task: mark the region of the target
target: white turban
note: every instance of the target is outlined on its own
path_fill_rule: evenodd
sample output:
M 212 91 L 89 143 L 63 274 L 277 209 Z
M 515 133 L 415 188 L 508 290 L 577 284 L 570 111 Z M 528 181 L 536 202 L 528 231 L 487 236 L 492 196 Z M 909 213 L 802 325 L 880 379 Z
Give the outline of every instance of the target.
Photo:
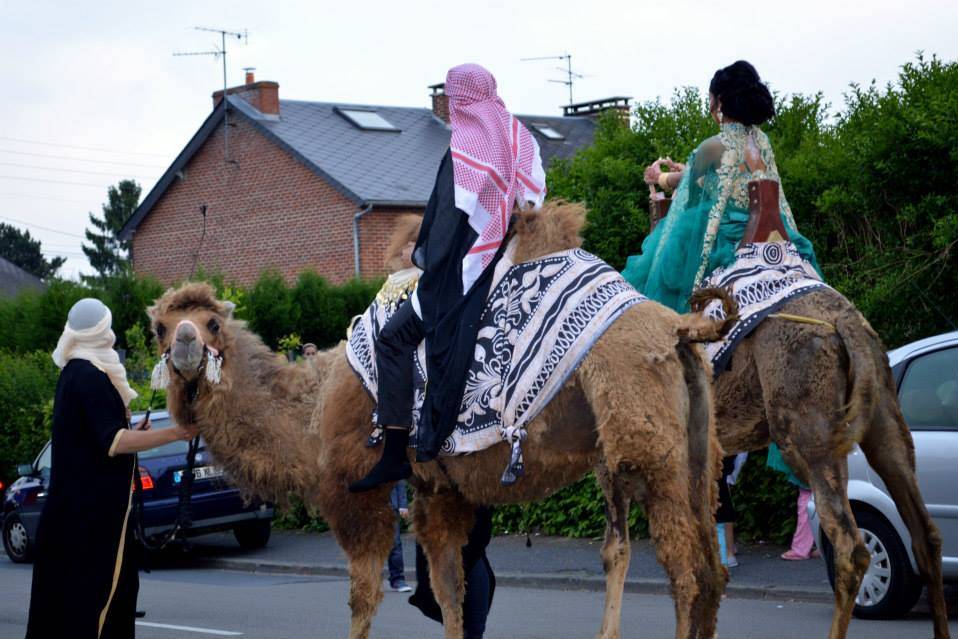
M 53 360 L 61 370 L 71 359 L 85 359 L 108 376 L 123 400 L 125 406 L 138 395 L 127 382 L 126 371 L 113 347 L 117 338 L 111 329 L 112 321 L 112 313 L 101 301 L 91 298 L 86 298 L 79 301 L 71 308 L 64 330 L 52 355 Z

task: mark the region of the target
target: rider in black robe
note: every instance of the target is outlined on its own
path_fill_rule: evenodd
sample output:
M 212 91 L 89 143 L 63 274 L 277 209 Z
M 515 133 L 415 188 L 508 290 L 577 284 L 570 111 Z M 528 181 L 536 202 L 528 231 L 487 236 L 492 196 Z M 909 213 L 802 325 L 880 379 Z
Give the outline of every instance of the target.
M 85 359 L 72 359 L 64 367 L 57 384 L 54 405 L 52 435 L 52 459 L 49 493 L 39 521 L 27 635 L 27 639 L 120 639 L 134 636 L 134 615 L 139 582 L 133 554 L 132 527 L 127 526 L 136 456 L 132 454 L 110 454 L 120 430 L 127 428 L 126 410 L 119 394 L 106 374 Z
M 492 282 L 496 259 L 487 267 L 468 291 L 463 291 L 462 262 L 478 236 L 469 224 L 468 216 L 456 207 L 451 156 L 448 150 L 440 164 L 434 188 L 427 206 L 412 258 L 413 263 L 423 271 L 414 296 L 400 306 L 381 331 L 376 346 L 378 385 L 378 423 L 387 430 L 383 458 L 364 479 L 351 485 L 350 490 L 357 492 L 371 489 L 388 482 L 408 478 L 412 472 L 405 455 L 412 415 L 413 387 L 412 353 L 425 338 L 428 387 L 418 425 L 417 459 L 425 462 L 436 457 L 443 442 L 455 426 L 478 331 L 479 318 Z

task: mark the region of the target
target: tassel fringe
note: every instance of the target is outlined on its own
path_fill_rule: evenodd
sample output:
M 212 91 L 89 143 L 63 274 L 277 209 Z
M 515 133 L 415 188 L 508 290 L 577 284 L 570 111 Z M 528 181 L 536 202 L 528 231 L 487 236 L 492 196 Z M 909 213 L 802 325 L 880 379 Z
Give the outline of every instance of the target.
M 221 381 L 221 371 L 223 358 L 218 356 L 214 356 L 211 352 L 207 351 L 207 360 L 205 370 L 205 376 L 207 381 L 212 384 L 219 384 Z
M 169 356 L 165 352 L 155 366 L 151 374 L 151 388 L 154 390 L 161 390 L 168 387 L 170 380 L 167 363 Z

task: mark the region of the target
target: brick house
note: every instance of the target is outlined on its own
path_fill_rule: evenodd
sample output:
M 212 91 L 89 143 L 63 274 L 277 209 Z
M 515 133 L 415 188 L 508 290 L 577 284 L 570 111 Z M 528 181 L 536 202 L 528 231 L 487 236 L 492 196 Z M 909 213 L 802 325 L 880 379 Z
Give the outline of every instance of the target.
M 355 276 L 370 277 L 380 275 L 394 219 L 401 213 L 422 213 L 432 188 L 438 164 L 449 143 L 448 104 L 441 85 L 432 86 L 432 109 L 280 100 L 278 83 L 256 80 L 248 72 L 245 85 L 213 93 L 214 109 L 121 230 L 120 239 L 132 239 L 131 256 L 136 273 L 152 275 L 165 284 L 185 279 L 195 270 L 222 274 L 241 285 L 251 284 L 265 269 L 276 269 L 290 282 L 303 270 L 313 269 L 335 284 Z M 519 116 L 539 141 L 544 162 L 570 155 L 593 141 L 594 115 L 611 104 L 603 100 L 590 112 L 588 103 L 576 105 L 575 116 Z M 611 108 L 627 108 L 627 98 L 618 98 Z

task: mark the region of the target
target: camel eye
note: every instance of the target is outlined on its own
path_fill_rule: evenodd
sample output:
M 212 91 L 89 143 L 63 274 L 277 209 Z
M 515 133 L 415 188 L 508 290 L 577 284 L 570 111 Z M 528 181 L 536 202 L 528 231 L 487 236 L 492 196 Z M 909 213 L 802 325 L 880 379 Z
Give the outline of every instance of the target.
M 155 331 L 157 338 L 162 340 L 165 336 L 166 332 L 166 327 L 161 323 L 157 323 L 155 327 Z
M 214 318 L 215 319 L 210 319 L 207 325 L 208 330 L 213 334 L 217 334 L 220 327 L 218 321 Z

